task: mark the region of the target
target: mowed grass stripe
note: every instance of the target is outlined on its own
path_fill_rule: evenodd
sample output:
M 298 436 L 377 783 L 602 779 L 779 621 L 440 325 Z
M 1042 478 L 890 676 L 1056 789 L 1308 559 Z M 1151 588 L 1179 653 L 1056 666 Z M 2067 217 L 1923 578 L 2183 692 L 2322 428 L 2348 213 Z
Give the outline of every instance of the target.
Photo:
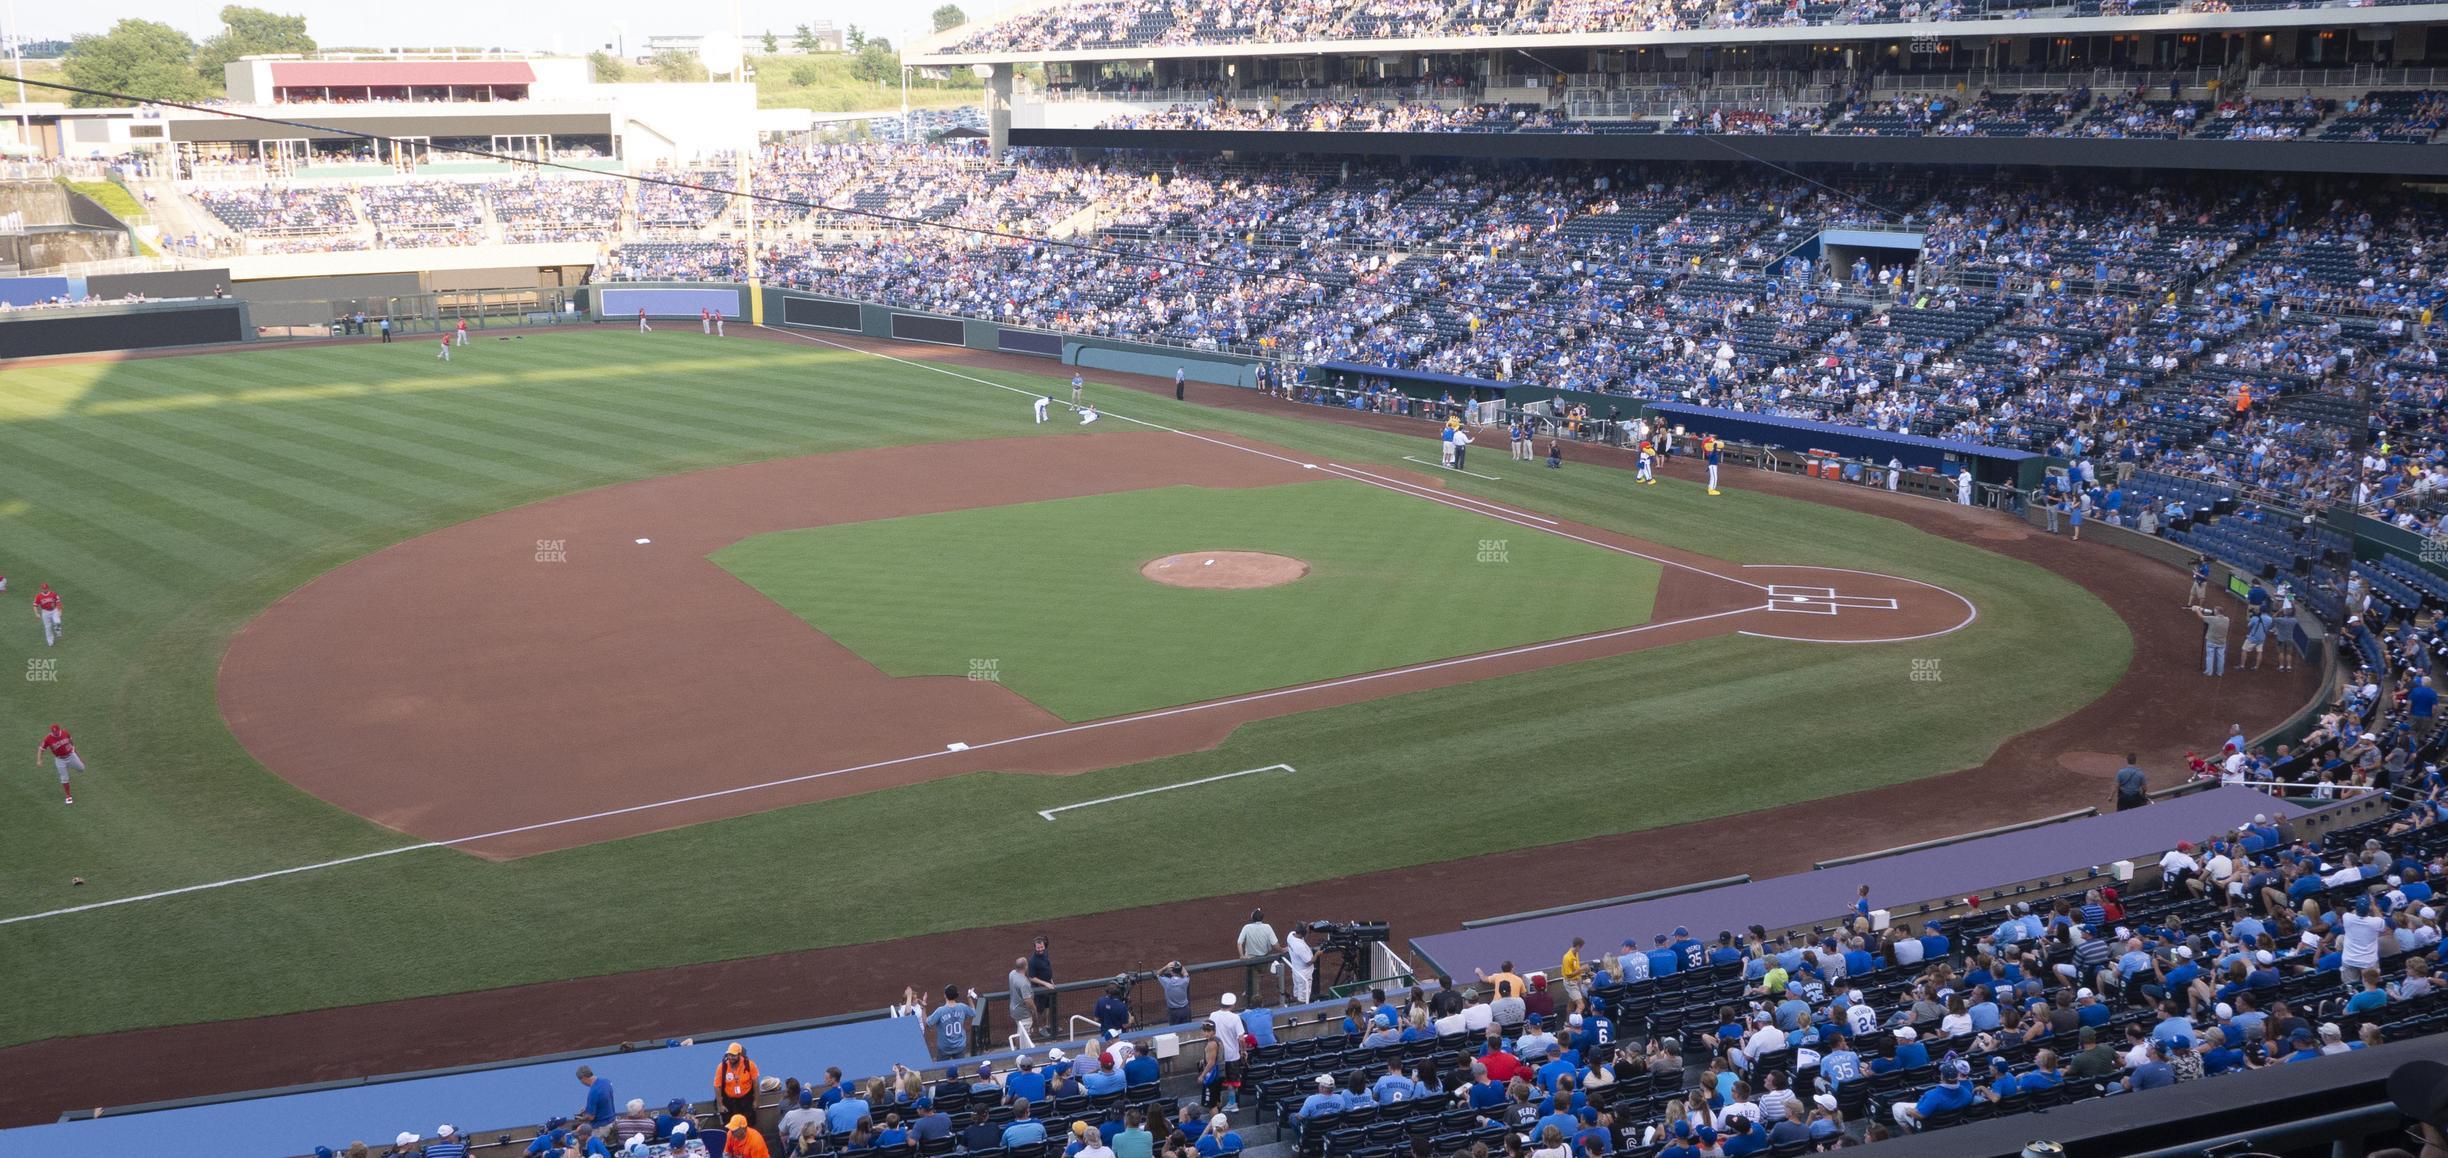
M 467 501 L 480 492 L 466 484 L 419 472 L 369 472 L 356 444 L 331 437 L 290 436 L 269 445 L 256 429 L 236 416 L 207 411 L 153 412 L 128 418 L 123 429 L 136 432 L 139 444 L 162 458 L 189 463 L 225 483 L 312 513 L 314 524 L 395 522 L 434 505 Z
M 48 462 L 46 469 L 59 504 L 72 510 L 90 504 L 130 512 L 134 518 L 151 507 L 180 510 L 182 528 L 191 520 L 204 523 L 217 542 L 276 556 L 279 549 L 318 534 L 326 524 L 293 514 L 313 491 L 304 485 L 268 492 L 242 468 L 226 460 L 209 464 L 192 448 L 129 432 L 110 453 L 73 453 L 50 457 L 43 442 L 15 448 L 16 456 Z M 217 478 L 219 486 L 196 487 L 192 476 L 199 473 Z M 109 480 L 100 486 L 78 483 L 79 478 Z M 290 503 L 287 510 L 272 501 Z
M 66 1033 L 269 1013 L 886 938 L 974 924 L 980 911 L 1017 921 L 1260 888 L 1730 813 L 1945 771 L 2095 695 L 2120 673 L 2131 645 L 2098 603 L 2047 572 L 1874 518 L 1742 493 L 1707 500 L 1684 483 L 1627 491 L 1623 475 L 1567 462 L 1564 472 L 1496 465 L 1506 483 L 1447 480 L 1491 498 L 1719 555 L 1905 571 L 1980 599 L 1983 622 L 1957 635 L 1900 647 L 1823 648 L 1723 639 L 1251 724 L 1213 750 L 1069 778 L 982 775 L 772 812 L 502 865 L 436 852 L 13 929 L 0 988 L 46 998 L 0 1005 L 0 1045 Z M 213 672 L 228 636 L 283 592 L 354 555 L 455 521 L 580 486 L 760 456 L 926 440 L 1082 433 L 1069 421 L 1033 427 L 1025 396 L 855 354 L 765 342 L 698 351 L 693 334 L 632 344 L 609 335 L 554 335 L 494 345 L 450 368 L 375 347 L 290 350 L 206 359 L 204 379 L 164 383 L 159 363 L 17 371 L 0 379 L 0 405 L 39 412 L 82 397 L 105 409 L 54 421 L 0 422 L 0 462 L 16 441 L 58 438 L 104 453 L 124 421 L 152 440 L 200 445 L 225 470 L 266 472 L 251 489 L 193 472 L 194 484 L 277 506 L 269 485 L 329 487 L 346 507 L 377 496 L 404 513 L 364 518 L 298 503 L 289 513 L 328 532 L 229 582 L 144 554 L 146 593 L 103 592 L 125 619 L 71 654 L 79 666 L 40 699 L 0 696 L 0 735 L 16 735 L 56 708 L 99 756 L 93 802 L 63 810 L 45 776 L 0 779 L 0 799 L 20 820 L 0 847 L 0 911 L 25 912 L 367 851 L 402 839 L 265 776 L 230 739 L 213 704 Z M 605 894 L 645 910 L 702 903 L 702 864 L 719 850 L 754 848 L 765 871 L 787 878 L 904 856 L 909 815 L 954 838 L 928 847 L 928 872 L 905 891 L 834 898 L 821 922 L 722 925 L 697 938 L 618 939 L 576 961 L 535 927 L 596 920 Z M 1215 411 L 1092 384 L 1091 399 L 1150 422 L 1278 443 L 1339 463 L 1394 465 L 1430 441 L 1290 416 Z M 397 425 L 400 415 L 511 436 L 564 408 L 605 414 L 574 430 L 596 463 L 527 462 L 540 481 L 467 475 L 373 445 L 365 430 L 422 447 L 430 435 Z M 1049 881 L 1041 841 L 1003 838 L 1037 809 L 1281 760 L 1318 775 L 1247 780 L 1067 815 L 1064 833 L 1141 872 Z M 1304 856 L 1253 861 L 1228 882 L 1174 855 L 1179 832 L 1244 826 L 1254 814 Z M 69 518 L 0 519 L 0 571 L 95 517 L 101 506 Z M 631 423 L 692 416 L 718 434 L 748 420 L 739 445 L 619 436 Z M 399 953 L 401 927 L 449 927 L 479 954 Z M 1498 781 L 1531 824 L 1490 825 L 1450 801 L 1481 798 Z M 959 370 L 1062 398 L 1068 367 L 1046 377 Z M 1052 631 L 1095 608 L 1015 601 Z M 1908 684 L 1913 659 L 1942 660 L 1945 684 Z M 1349 840 L 1352 800 L 1367 800 L 1371 841 Z M 0 616 L 1 665 L 24 652 Z M 316 954 L 293 953 L 296 928 L 316 929 Z M 149 473 L 184 473 L 149 452 L 133 460 Z M 1530 535 L 1489 520 L 1489 538 Z
M 287 405 L 254 407 L 249 420 L 288 435 L 327 438 L 356 449 L 373 465 L 388 469 L 403 467 L 454 472 L 517 487 L 536 487 L 548 481 L 549 475 L 502 463 L 484 454 L 454 449 L 461 442 L 450 429 L 412 430 L 426 424 L 395 416 L 381 430 L 334 421 L 315 413 L 318 403 L 295 403 Z

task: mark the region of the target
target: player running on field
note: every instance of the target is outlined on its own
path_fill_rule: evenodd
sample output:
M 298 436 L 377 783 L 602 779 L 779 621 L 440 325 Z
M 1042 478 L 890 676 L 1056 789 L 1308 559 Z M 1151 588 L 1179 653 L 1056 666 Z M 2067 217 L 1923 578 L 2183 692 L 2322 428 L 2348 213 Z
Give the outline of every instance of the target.
M 46 646 L 54 646 L 57 638 L 64 636 L 64 627 L 61 620 L 61 601 L 59 595 L 46 583 L 42 583 L 32 601 L 44 633 Z
M 38 768 L 44 755 L 49 755 L 57 768 L 65 804 L 73 805 L 71 772 L 83 772 L 86 766 L 78 755 L 69 733 L 55 722 L 50 727 L 45 737 L 39 742 L 36 761 Z

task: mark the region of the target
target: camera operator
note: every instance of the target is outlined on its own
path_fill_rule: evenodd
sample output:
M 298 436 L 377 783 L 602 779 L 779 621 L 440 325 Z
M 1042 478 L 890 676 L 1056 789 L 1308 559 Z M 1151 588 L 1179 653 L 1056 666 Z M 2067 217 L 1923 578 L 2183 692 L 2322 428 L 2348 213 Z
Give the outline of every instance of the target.
M 1182 961 L 1173 960 L 1166 963 L 1157 976 L 1166 1010 L 1166 1025 L 1180 1025 L 1188 1023 L 1191 1019 L 1189 988 L 1190 981 Z
M 1311 1001 L 1316 972 L 1316 951 L 1309 942 L 1309 930 L 1296 921 L 1287 931 L 1284 943 L 1285 965 L 1288 970 L 1289 1003 L 1295 1005 L 1305 1004 Z

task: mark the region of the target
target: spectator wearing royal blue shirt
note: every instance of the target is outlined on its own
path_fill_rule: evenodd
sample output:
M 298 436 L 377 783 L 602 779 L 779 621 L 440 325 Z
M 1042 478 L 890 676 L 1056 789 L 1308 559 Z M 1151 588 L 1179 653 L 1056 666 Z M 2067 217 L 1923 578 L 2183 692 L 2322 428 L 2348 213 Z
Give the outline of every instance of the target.
M 1224 1155 L 1241 1153 L 1245 1147 L 1241 1136 L 1230 1128 L 1229 1119 L 1223 1114 L 1218 1112 L 1208 1123 L 1206 1128 L 1199 1133 L 1196 1142 L 1196 1149 L 1201 1158 L 1220 1158 Z
M 1742 962 L 1745 956 L 1742 949 L 1735 944 L 1731 931 L 1721 931 L 1718 935 L 1718 944 L 1707 953 L 1707 963 L 1713 966 L 1723 966 Z
M 1925 934 L 1920 938 L 1924 961 L 1938 961 L 1946 959 L 1951 953 L 1951 941 L 1940 932 L 1941 924 L 1937 921 L 1930 921 L 1925 926 Z
M 1910 1026 L 1900 1026 L 1894 1032 L 1895 1043 L 1889 1057 L 1872 1061 L 1870 1068 L 1875 1073 L 1915 1070 L 1928 1065 L 1930 1061 L 1927 1047 L 1918 1041 L 1918 1033 Z
M 1919 1130 L 1931 1117 L 1962 1111 L 1971 1105 L 1974 1097 L 1965 1079 L 1968 1075 L 1968 1065 L 1959 1061 L 1940 1068 L 1940 1082 L 1911 1103 L 1897 1102 L 1891 1115 L 1899 1128 L 1909 1132 Z
M 608 1080 L 598 1077 L 589 1065 L 581 1065 L 576 1072 L 577 1081 L 587 1090 L 581 1110 L 571 1119 L 579 1124 L 604 1125 L 610 1123 L 617 1115 L 612 1084 Z
M 1023 1055 L 1015 1061 L 1015 1070 L 1004 1080 L 1003 1089 L 1005 1096 L 1035 1102 L 1044 1100 L 1047 1093 L 1047 1080 L 1041 1070 L 1032 1065 L 1028 1055 Z
M 1126 1086 L 1144 1086 L 1158 1083 L 1161 1078 L 1160 1063 L 1149 1053 L 1135 1051 L 1129 1062 L 1125 1063 L 1122 1071 Z
M 688 1104 L 685 1099 L 675 1098 L 668 1103 L 663 1112 L 657 1115 L 655 1121 L 655 1140 L 660 1141 L 668 1140 L 671 1136 L 675 1125 L 690 1120 L 688 1112 Z
M 1874 971 L 1877 967 L 1876 959 L 1868 950 L 1863 939 L 1858 936 L 1850 940 L 1849 946 L 1843 954 L 1844 968 L 1846 976 L 1857 976 Z
M 1681 956 L 1669 947 L 1667 935 L 1662 933 L 1655 936 L 1654 947 L 1645 953 L 1651 978 L 1656 979 L 1677 973 L 1681 967 Z
M 1697 969 L 1705 965 L 1705 954 L 1703 946 L 1694 939 L 1686 927 L 1678 926 L 1673 931 L 1674 940 L 1669 947 L 1680 959 L 1682 967 L 1686 969 Z

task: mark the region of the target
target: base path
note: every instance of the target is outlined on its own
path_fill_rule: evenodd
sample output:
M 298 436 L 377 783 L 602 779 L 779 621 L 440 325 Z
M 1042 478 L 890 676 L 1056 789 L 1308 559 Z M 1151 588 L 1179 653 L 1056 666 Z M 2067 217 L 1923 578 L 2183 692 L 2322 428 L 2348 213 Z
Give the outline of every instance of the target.
M 2318 690 L 2315 668 L 2200 678 L 2200 624 L 2179 610 L 2188 581 L 2181 571 L 2131 551 L 2040 534 L 1998 513 L 1805 478 L 1728 471 L 1731 486 L 1878 514 L 2047 569 L 2085 587 L 2119 615 L 2134 638 L 2135 655 L 2123 676 L 2102 698 L 2060 721 L 2011 738 L 1978 767 L 1884 788 L 1658 829 L 1453 860 L 1253 893 L 1220 875 L 1218 896 L 1023 924 L 1000 924 L 880 942 L 258 1018 L 59 1039 L 0 1050 L 0 1126 L 53 1120 L 63 1107 L 119 1104 L 464 1064 L 885 1007 L 915 978 L 997 978 L 1037 933 L 1053 941 L 1059 979 L 1112 975 L 1156 955 L 1208 960 L 1229 953 L 1233 932 L 1256 904 L 1286 920 L 1304 912 L 1388 920 L 1401 939 L 1451 930 L 1467 919 L 1692 883 L 1724 875 L 1730 862 L 1759 877 L 1810 870 L 1813 862 L 2090 806 L 2108 807 L 2112 789 L 2086 766 L 2136 751 L 2161 786 L 2181 780 L 2184 749 L 2216 744 L 2232 721 L 2254 731 L 2281 722 Z M 1190 383 L 1191 403 L 1428 435 L 1419 421 L 1294 404 L 1237 388 Z M 906 359 L 1057 376 L 1069 368 L 1041 358 L 857 339 L 828 339 Z M 1631 455 L 1576 445 L 1570 467 L 1631 468 Z M 1095 380 L 1171 397 L 1169 380 L 1098 373 Z M 1219 857 L 1267 855 L 1263 833 L 1222 842 Z M 1203 978 L 1193 992 L 1204 1009 L 1220 984 Z M 1666 474 L 1693 480 L 1699 468 L 1677 459 Z M 745 330 L 759 340 L 800 341 L 795 335 Z
M 236 737 L 270 770 L 320 798 L 414 837 L 496 859 L 521 856 L 971 772 L 1078 773 L 1213 747 L 1244 722 L 1736 632 L 1807 641 L 1896 640 L 1953 630 L 1971 619 L 1960 597 L 1887 577 L 1807 571 L 1755 577 L 1735 565 L 1446 493 L 1436 478 L 1301 460 L 1297 452 L 1205 434 L 1126 431 L 912 446 L 814 456 L 651 479 L 565 496 L 448 527 L 334 569 L 276 603 L 235 637 L 220 671 L 219 703 Z M 1620 629 L 1095 721 L 1066 723 L 999 683 L 953 676 L 893 678 L 708 560 L 713 551 L 773 531 L 1170 485 L 1238 488 L 1318 480 L 1325 474 L 1664 563 L 1651 622 Z M 1296 560 L 1245 553 L 1146 573 L 1198 573 L 1220 586 L 1265 584 L 1240 565 L 1304 567 Z

